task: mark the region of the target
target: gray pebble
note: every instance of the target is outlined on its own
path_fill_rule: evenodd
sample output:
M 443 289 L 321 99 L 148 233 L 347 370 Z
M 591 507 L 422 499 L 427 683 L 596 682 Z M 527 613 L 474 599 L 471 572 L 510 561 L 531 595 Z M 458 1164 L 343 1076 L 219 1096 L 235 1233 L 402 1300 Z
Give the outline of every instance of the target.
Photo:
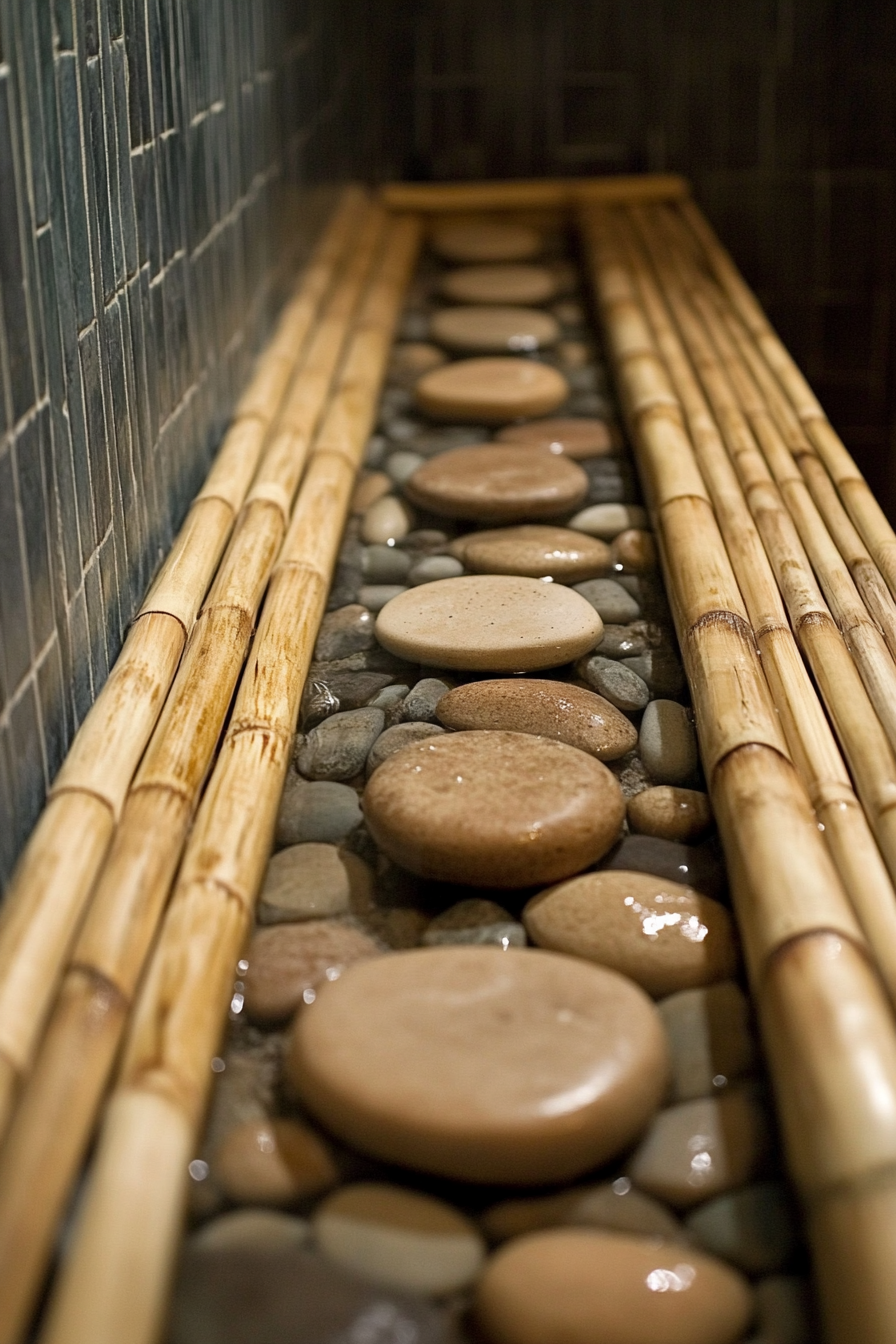
M 393 443 L 408 444 L 422 431 L 422 425 L 418 422 L 402 416 L 398 416 L 384 425 L 386 435 Z
M 302 776 L 310 780 L 342 781 L 352 778 L 362 771 L 371 748 L 384 727 L 384 714 L 382 709 L 370 706 L 336 714 L 325 720 L 307 734 L 296 754 L 297 767 Z
M 378 707 L 385 711 L 404 699 L 409 694 L 410 686 L 401 683 L 390 685 L 377 692 L 367 703 L 370 707 Z
M 431 924 L 422 938 L 423 946 L 480 945 L 495 945 L 505 949 L 509 947 L 525 947 L 527 943 L 525 929 L 521 923 L 511 920 L 463 929 L 447 930 L 434 929 Z
M 420 434 L 412 441 L 411 448 L 426 458 L 432 457 L 451 449 L 483 442 L 489 438 L 489 433 L 484 427 L 459 425 L 430 430 Z
M 595 651 L 602 656 L 614 659 L 633 659 L 646 652 L 649 646 L 645 635 L 630 625 L 616 624 L 605 624 L 602 638 Z
M 625 712 L 633 712 L 644 708 L 650 700 L 650 691 L 642 679 L 622 664 L 600 656 L 594 655 L 578 665 L 586 682 L 615 707 Z
M 604 419 L 610 419 L 613 414 L 613 409 L 608 400 L 596 392 L 584 392 L 573 395 L 567 404 L 564 413 Z
M 575 591 L 581 594 L 598 612 L 605 623 L 624 625 L 640 617 L 640 608 L 636 600 L 618 583 L 614 579 L 596 578 L 573 585 Z
M 657 698 L 647 707 L 641 723 L 639 735 L 639 749 L 646 768 L 655 782 L 663 784 L 683 784 L 693 779 L 698 768 L 698 750 L 696 734 L 687 710 L 675 701 Z
M 440 530 L 431 528 L 425 528 L 412 530 L 403 538 L 397 540 L 396 545 L 404 550 L 413 551 L 417 550 L 422 551 L 432 550 L 446 545 L 449 539 L 448 534 Z
M 401 339 L 407 341 L 426 341 L 428 337 L 430 320 L 428 314 L 419 312 L 406 312 L 401 320 L 399 331 Z
M 407 577 L 411 566 L 411 559 L 401 548 L 375 543 L 364 547 L 361 558 L 361 572 L 366 585 L 380 585 L 403 584 Z
M 782 1182 L 764 1181 L 718 1197 L 703 1204 L 685 1219 L 685 1225 L 699 1246 L 752 1275 L 773 1273 L 784 1266 L 797 1246 L 796 1221 L 790 1195 Z
M 391 454 L 386 460 L 383 468 L 395 485 L 401 487 L 426 460 L 423 456 L 415 452 L 402 450 Z
M 443 734 L 445 730 L 433 724 L 410 722 L 397 724 L 389 728 L 378 737 L 367 759 L 367 773 L 368 777 L 390 756 L 410 744 Z
M 575 369 L 568 369 L 565 373 L 568 384 L 574 393 L 594 392 L 598 390 L 596 372 L 593 366 L 586 365 Z
M 358 796 L 355 790 L 344 784 L 328 782 L 308 782 L 290 770 L 281 800 L 276 827 L 276 842 L 280 846 L 309 842 L 337 842 L 342 840 L 362 822 L 362 815 Z
M 310 676 L 302 702 L 302 723 L 307 732 L 311 717 L 316 713 L 318 722 L 342 710 L 354 710 L 368 705 L 373 696 L 396 680 L 395 676 L 387 672 L 337 672 L 324 677 Z
M 404 585 L 390 584 L 378 584 L 374 585 L 363 585 L 358 591 L 358 600 L 371 611 L 377 613 L 391 600 L 407 590 Z
M 396 657 L 375 643 L 372 648 L 349 655 L 343 659 L 312 663 L 309 676 L 330 682 L 334 676 L 342 673 L 367 671 L 386 672 L 393 672 L 392 681 L 405 680 L 414 669 L 414 665 Z M 367 695 L 374 694 L 372 689 Z
M 415 586 L 439 580 L 460 577 L 464 572 L 464 568 L 461 562 L 453 556 L 447 555 L 430 555 L 418 561 L 412 568 L 408 576 L 408 582 L 411 586 Z
M 352 603 L 325 615 L 321 624 L 314 652 L 314 661 L 329 661 L 372 648 L 375 642 L 373 614 L 361 605 Z
M 390 386 L 385 389 L 380 400 L 380 413 L 382 417 L 401 415 L 412 407 L 414 403 L 414 398 L 411 391 L 402 386 Z
M 383 435 L 376 434 L 369 439 L 365 449 L 364 462 L 366 465 L 374 467 L 379 466 L 383 459 L 387 445 L 387 441 Z
M 325 682 L 308 680 L 303 694 L 300 715 L 303 731 L 307 732 L 332 714 L 339 712 L 341 705 L 339 698 Z
M 402 718 L 406 721 L 415 721 L 425 723 L 435 722 L 436 708 L 440 700 L 453 687 L 439 678 L 426 677 L 418 681 L 406 698 L 402 711 Z
M 647 872 L 662 878 L 683 883 L 712 898 L 724 900 L 727 888 L 727 877 L 720 848 L 715 842 L 706 842 L 698 846 L 690 846 L 658 837 L 637 834 L 624 837 L 599 864 L 601 869 Z
M 664 698 L 679 696 L 686 690 L 687 686 L 684 670 L 678 657 L 670 650 L 652 649 L 639 654 L 623 657 L 623 665 L 631 669 L 645 681 L 655 696 Z

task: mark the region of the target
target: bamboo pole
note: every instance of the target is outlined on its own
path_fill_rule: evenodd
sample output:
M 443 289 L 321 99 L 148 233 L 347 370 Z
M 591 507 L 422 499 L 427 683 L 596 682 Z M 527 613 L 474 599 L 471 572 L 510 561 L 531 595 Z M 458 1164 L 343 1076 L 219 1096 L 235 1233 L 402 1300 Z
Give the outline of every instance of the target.
M 834 483 L 854 524 L 893 594 L 896 598 L 896 535 L 861 473 L 827 418 L 821 406 L 792 357 L 770 324 L 755 297 L 695 203 L 683 197 L 679 204 L 681 214 L 699 245 L 709 268 L 752 337 L 794 409 L 811 443 Z
M 0 1136 L 8 1124 L 18 1079 L 26 1067 L 58 981 L 58 972 L 84 911 L 122 811 L 127 790 L 165 701 L 198 609 L 216 569 L 236 515 L 258 463 L 269 423 L 277 408 L 257 396 L 251 418 L 239 418 L 226 436 L 219 455 L 134 623 L 117 662 L 80 729 L 51 789 L 48 803 L 18 863 L 0 914 Z M 346 251 L 363 199 L 354 188 L 345 194 L 288 306 L 283 325 L 297 338 L 294 362 Z M 269 385 L 263 357 L 251 387 Z
M 650 213 L 637 209 L 630 211 L 647 256 L 635 244 L 634 235 L 619 237 L 656 349 L 665 364 L 689 431 L 696 461 L 711 498 L 723 539 L 742 593 L 787 743 L 837 868 L 894 1004 L 896 1000 L 896 894 L 865 816 L 852 789 L 848 773 L 789 626 L 782 593 L 789 595 L 795 628 L 809 616 L 822 628 L 827 644 L 836 643 L 834 663 L 846 663 L 853 693 L 877 749 L 866 755 L 867 736 L 846 735 L 861 773 L 882 758 L 890 769 L 883 782 L 891 804 L 896 803 L 896 763 L 881 730 L 843 642 L 817 595 L 799 585 L 799 546 L 784 556 L 776 545 L 774 519 L 759 505 L 754 519 L 718 428 L 672 320 L 670 294 L 662 295 L 654 273 L 662 274 L 662 248 L 650 225 Z M 890 812 L 880 827 L 896 862 L 896 813 Z M 768 556 L 757 522 L 767 522 Z M 774 572 L 769 557 L 779 560 Z
M 562 208 L 585 202 L 609 203 L 666 200 L 678 200 L 688 195 L 689 185 L 684 178 L 671 174 L 641 174 L 590 178 L 514 180 L 483 182 L 434 183 L 387 183 L 381 189 L 381 198 L 388 208 L 429 213 Z
M 218 1043 L 238 957 L 244 943 L 269 852 L 296 719 L 357 470 L 371 426 L 401 300 L 419 245 L 419 223 L 401 218 L 391 225 L 378 277 L 371 286 L 341 372 L 334 401 L 319 432 L 286 541 L 267 594 L 254 644 L 239 690 L 227 734 L 197 816 L 174 893 L 137 1003 L 118 1085 L 107 1110 L 83 1212 L 46 1321 L 43 1339 L 148 1344 L 159 1331 L 182 1217 L 189 1153 L 197 1138 L 211 1078 L 209 1061 Z
M 736 908 L 771 1064 L 786 1142 L 800 1190 L 809 1207 L 816 1254 L 829 1276 L 824 1289 L 831 1344 L 884 1344 L 894 1336 L 892 1266 L 877 1256 L 855 1256 L 856 1218 L 836 1213 L 834 1195 L 859 1197 L 867 1182 L 896 1168 L 896 1030 L 882 984 L 869 971 L 862 937 L 817 828 L 808 798 L 781 742 L 750 634 L 738 612 L 740 597 L 731 574 L 728 586 L 701 600 L 692 580 L 702 568 L 723 577 L 729 560 L 713 514 L 698 489 L 688 496 L 665 497 L 657 492 L 656 458 L 673 450 L 693 462 L 691 445 L 644 320 L 639 318 L 636 293 L 608 212 L 591 211 L 582 219 L 594 284 L 638 457 L 643 466 L 692 692 L 706 774 L 728 859 Z M 707 656 L 707 635 L 720 627 L 729 630 L 736 673 Z M 876 1211 L 889 1250 L 896 1239 L 896 1187 L 886 1187 Z M 816 1026 L 820 1016 L 831 1026 L 822 1049 L 817 1048 Z M 867 1250 L 873 1221 L 869 1216 L 862 1227 Z M 641 370 L 653 359 L 652 377 L 641 380 Z M 813 955 L 823 945 L 829 957 Z
M 230 705 L 268 578 L 284 537 L 300 475 L 384 229 L 384 212 L 373 206 L 361 220 L 351 260 L 324 311 L 272 433 L 208 599 L 194 627 L 177 676 L 127 800 L 121 822 L 70 959 L 62 990 L 0 1155 L 0 1341 L 18 1339 L 41 1283 L 56 1227 L 85 1151 L 137 984 L 170 891 L 190 823 Z

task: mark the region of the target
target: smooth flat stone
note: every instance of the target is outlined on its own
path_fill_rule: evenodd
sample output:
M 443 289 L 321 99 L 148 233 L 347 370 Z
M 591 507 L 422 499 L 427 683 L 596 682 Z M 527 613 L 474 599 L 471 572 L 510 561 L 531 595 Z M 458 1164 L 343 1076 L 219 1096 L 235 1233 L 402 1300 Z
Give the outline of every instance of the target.
M 681 991 L 661 1000 L 657 1005 L 667 1033 L 672 1063 L 671 1101 L 684 1101 L 715 1094 L 754 1070 L 758 1062 L 758 1054 L 752 1026 L 749 1004 L 743 992 L 735 982 L 728 980 L 705 987 Z
M 449 272 L 441 279 L 440 290 L 443 296 L 459 303 L 478 304 L 539 304 L 550 300 L 557 293 L 557 282 L 550 270 L 538 265 L 482 264 L 462 267 Z
M 285 846 L 308 842 L 334 842 L 344 839 L 362 820 L 358 796 L 355 790 L 344 784 L 307 781 L 291 772 L 287 778 L 278 814 L 276 829 L 276 843 Z
M 709 1256 L 675 1245 L 658 1245 L 649 1239 L 583 1229 L 557 1229 L 527 1236 L 499 1250 L 489 1262 L 476 1290 L 474 1317 L 488 1344 L 602 1344 L 737 1344 L 749 1322 L 754 1309 L 749 1284 L 739 1273 Z
M 557 1195 L 503 1201 L 487 1210 L 480 1221 L 486 1236 L 493 1242 L 500 1242 L 531 1232 L 559 1226 L 593 1227 L 676 1241 L 687 1240 L 683 1226 L 666 1206 L 637 1190 L 626 1176 L 615 1180 L 572 1188 Z
M 361 539 L 368 544 L 386 544 L 403 538 L 411 530 L 412 520 L 409 510 L 403 502 L 392 495 L 384 495 L 369 506 L 363 516 L 361 526 Z
M 372 886 L 372 876 L 366 864 L 356 856 L 329 844 L 308 843 L 291 846 L 278 852 L 269 862 L 258 904 L 257 916 L 260 923 L 267 924 L 336 916 L 349 912 L 353 897 L 369 891 Z
M 320 1194 L 337 1183 L 339 1174 L 327 1147 L 309 1127 L 291 1119 L 265 1119 L 249 1121 L 231 1129 L 213 1153 L 210 1166 L 214 1180 L 224 1193 L 235 1203 L 289 1206 L 304 1198 Z
M 377 740 L 367 760 L 367 773 L 369 778 L 390 757 L 412 744 L 434 738 L 443 734 L 444 730 L 436 724 L 427 722 L 409 722 L 396 724 L 387 729 Z
M 592 960 L 630 977 L 655 998 L 729 977 L 736 970 L 737 960 L 731 917 L 722 905 L 686 886 L 637 872 L 607 871 L 584 874 L 535 896 L 523 910 L 523 921 L 530 938 L 539 946 Z
M 598 611 L 604 622 L 614 624 L 627 624 L 637 619 L 641 613 L 640 605 L 624 588 L 613 579 L 603 578 L 594 578 L 576 586 L 576 590 Z
M 582 662 L 577 670 L 589 686 L 618 709 L 625 712 L 634 712 L 644 709 L 650 700 L 650 689 L 640 676 L 620 662 L 597 655 L 593 655 Z
M 606 852 L 618 834 L 624 811 L 621 789 L 609 770 L 593 757 L 560 742 L 523 733 L 491 731 L 455 733 L 415 744 L 389 758 L 373 775 L 364 794 L 363 809 L 370 833 L 390 858 L 419 876 L 483 887 L 514 888 L 555 880 L 582 870 Z
M 376 636 L 387 650 L 409 660 L 438 667 L 496 671 L 532 671 L 562 665 L 594 647 L 602 632 L 602 622 L 592 607 L 572 589 L 527 578 L 483 575 L 444 580 L 408 590 L 383 607 L 376 621 Z
M 750 1275 L 771 1274 L 783 1267 L 797 1247 L 798 1237 L 795 1213 L 789 1192 L 782 1182 L 767 1180 L 721 1196 L 700 1206 L 686 1217 L 686 1226 L 697 1244 L 704 1249 L 726 1260 Z
M 406 698 L 402 710 L 402 719 L 408 722 L 433 723 L 437 718 L 437 706 L 454 685 L 439 678 L 426 677 L 417 682 Z
M 631 528 L 644 528 L 648 521 L 646 510 L 639 506 L 619 503 L 593 504 L 578 513 L 567 524 L 571 528 L 611 543 L 621 532 Z
M 316 1210 L 313 1220 L 314 1235 L 322 1251 L 331 1260 L 364 1279 L 390 1288 L 439 1297 L 468 1287 L 478 1275 L 485 1256 L 484 1240 L 474 1224 L 451 1206 L 428 1195 L 395 1186 L 370 1182 L 346 1186 L 328 1197 Z
M 296 766 L 304 778 L 311 780 L 345 781 L 362 772 L 370 749 L 384 728 L 385 716 L 383 710 L 373 707 L 365 707 L 331 715 L 308 733 L 296 752 Z
M 452 555 L 431 555 L 421 558 L 411 569 L 408 576 L 409 585 L 416 586 L 445 579 L 460 577 L 464 572 L 464 565 Z
M 605 455 L 613 452 L 616 446 L 616 439 L 606 421 L 594 418 L 555 417 L 533 420 L 523 424 L 506 426 L 497 432 L 496 440 L 551 452 L 552 454 L 584 459 Z
M 546 414 L 562 404 L 569 395 L 568 383 L 561 373 L 547 365 L 520 358 L 484 357 L 456 361 L 424 375 L 415 386 L 416 403 L 427 415 L 452 420 L 478 419 L 486 423 L 502 423 L 520 417 Z
M 330 661 L 371 649 L 375 645 L 374 621 L 370 612 L 360 604 L 353 603 L 326 614 L 322 621 L 314 651 L 314 662 Z
M 383 471 L 372 471 L 357 483 L 350 504 L 350 514 L 355 515 L 363 515 L 371 505 L 391 491 L 393 482 Z
M 411 387 L 421 375 L 445 363 L 447 358 L 444 352 L 431 343 L 420 341 L 410 341 L 397 343 L 393 348 L 390 357 L 388 375 L 389 379 L 405 387 Z
M 603 864 L 605 870 L 621 869 L 650 873 L 663 878 L 684 883 L 707 895 L 717 899 L 723 896 L 727 889 L 727 877 L 718 847 L 710 841 L 699 846 L 689 846 L 675 842 L 645 835 L 628 835 L 607 856 Z
M 535 578 L 549 577 L 559 582 L 572 583 L 595 577 L 607 571 L 610 563 L 609 550 L 604 543 L 575 533 L 565 528 L 533 524 L 525 524 L 470 536 L 464 549 L 464 565 L 475 573 L 515 574 Z
M 373 613 L 378 613 L 387 604 L 403 593 L 407 591 L 407 585 L 399 584 L 368 584 L 359 588 L 357 597 Z
M 432 318 L 430 332 L 433 339 L 455 351 L 472 354 L 502 354 L 528 352 L 553 345 L 559 337 L 559 327 L 555 319 L 541 310 L 517 306 L 468 305 L 441 309 Z
M 358 1148 L 402 1165 L 463 1180 L 536 1184 L 568 1179 L 621 1151 L 644 1128 L 666 1083 L 665 1044 L 654 1007 L 637 987 L 611 972 L 552 954 L 515 948 L 451 947 L 412 950 L 351 967 L 340 979 L 322 988 L 313 1006 L 298 1016 L 286 1062 L 288 1076 L 306 1105 L 333 1131 Z
M 459 221 L 454 223 L 440 225 L 433 229 L 429 238 L 430 246 L 437 255 L 451 262 L 503 262 L 526 261 L 539 256 L 543 247 L 542 235 L 535 229 L 522 224 L 485 221 Z
M 241 1250 L 291 1248 L 307 1245 L 311 1238 L 311 1227 L 307 1221 L 277 1209 L 265 1208 L 242 1208 L 225 1213 L 204 1224 L 189 1237 L 188 1246 L 191 1251 Z
M 487 521 L 513 521 L 556 516 L 580 500 L 587 488 L 587 481 L 580 467 L 568 460 L 525 451 L 510 445 L 488 444 L 457 448 L 431 459 L 410 478 L 406 488 L 410 499 L 426 508 L 450 517 Z
M 646 709 L 640 726 L 639 747 L 643 761 L 650 775 L 657 783 L 675 785 L 685 784 L 693 778 L 697 771 L 699 760 L 697 737 L 689 714 L 685 707 L 672 700 L 656 699 Z
M 660 785 L 642 791 L 629 800 L 627 808 L 628 821 L 632 831 L 673 841 L 687 843 L 702 839 L 713 825 L 713 815 L 708 795 L 700 791 L 669 785 Z
M 643 1191 L 685 1210 L 748 1182 L 760 1173 L 771 1148 L 771 1136 L 767 1115 L 750 1088 L 740 1086 L 715 1097 L 682 1102 L 658 1112 L 627 1165 L 627 1174 Z
M 657 568 L 658 558 L 656 544 L 652 533 L 643 529 L 629 528 L 617 535 L 612 542 L 612 553 L 614 562 L 622 572 L 639 575 L 653 572 Z
M 459 730 L 501 730 L 534 734 L 558 740 L 605 761 L 618 759 L 634 748 L 638 733 L 629 720 L 605 700 L 586 689 L 555 681 L 530 679 L 502 679 L 467 683 L 449 692 L 438 703 L 437 716 L 447 727 Z
M 338 977 L 348 965 L 361 959 L 380 956 L 381 949 L 377 943 L 350 925 L 328 918 L 299 923 L 274 925 L 255 932 L 246 955 L 249 965 L 245 978 L 245 1010 L 251 1021 L 263 1026 L 277 1025 L 286 1021 L 301 1003 L 313 1000 L 316 986 L 334 976 Z

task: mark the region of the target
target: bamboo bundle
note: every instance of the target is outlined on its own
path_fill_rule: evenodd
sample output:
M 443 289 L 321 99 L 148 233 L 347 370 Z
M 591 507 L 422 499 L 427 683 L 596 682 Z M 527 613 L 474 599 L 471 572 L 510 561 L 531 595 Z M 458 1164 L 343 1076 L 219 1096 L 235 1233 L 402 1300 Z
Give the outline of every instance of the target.
M 137 1005 L 117 1088 L 108 1107 L 82 1217 L 46 1322 L 43 1339 L 137 1344 L 154 1339 L 159 1329 L 181 1220 L 189 1156 L 198 1133 L 211 1077 L 209 1062 L 217 1046 L 234 975 L 272 843 L 274 825 L 301 698 L 357 470 L 372 421 L 400 304 L 419 245 L 420 229 L 415 219 L 400 219 L 391 224 L 378 274 L 369 290 L 341 372 L 335 397 L 317 438 L 287 537 L 267 594 L 253 648 L 240 685 L 227 734 L 197 816 L 174 893 Z
M 673 388 L 658 356 L 610 216 L 593 210 L 582 217 L 594 282 L 630 428 L 643 471 L 692 691 L 705 769 L 730 868 L 732 887 L 793 1171 L 807 1208 L 831 1344 L 884 1344 L 892 1338 L 896 1299 L 892 1262 L 896 1247 L 896 1126 L 896 1030 L 882 986 L 867 964 L 864 941 L 819 833 L 809 801 L 782 740 L 727 554 L 695 460 Z
M 40 1285 L 58 1220 L 82 1160 L 140 974 L 177 869 L 186 836 L 240 674 L 262 596 L 285 533 L 300 474 L 384 228 L 384 212 L 372 206 L 361 220 L 351 260 L 327 305 L 271 436 L 211 591 L 195 625 L 175 681 L 129 795 L 109 855 L 75 945 L 57 1003 L 0 1155 L 0 1342 L 18 1339 Z
M 262 398 L 261 388 L 271 393 L 270 363 L 263 355 L 250 386 L 254 396 L 242 398 L 251 410 L 241 409 L 128 636 L 119 659 L 81 727 L 50 791 L 50 798 L 13 875 L 0 918 L 0 1136 L 7 1126 L 20 1076 L 28 1066 L 58 983 L 58 974 L 107 853 L 131 780 L 165 702 L 186 642 L 256 468 L 277 402 Z M 354 189 L 346 192 L 279 324 L 275 344 L 287 331 L 293 344 L 293 368 L 323 299 L 346 252 L 363 199 Z M 277 343 L 277 368 L 283 366 L 284 347 Z
M 807 437 L 834 483 L 850 517 L 894 596 L 896 598 L 896 535 L 858 468 L 828 420 L 820 404 L 791 356 L 779 338 L 732 260 L 695 204 L 683 197 L 679 204 L 680 211 L 700 249 L 706 263 L 756 344 L 764 361 L 774 374 L 806 432 Z
M 686 179 L 672 174 L 645 174 L 590 178 L 513 180 L 483 182 L 429 183 L 388 182 L 381 190 L 381 199 L 390 210 L 405 210 L 432 213 L 553 208 L 562 208 L 589 201 L 607 203 L 641 201 L 675 200 L 685 197 L 688 191 Z
M 851 713 L 858 711 L 866 735 L 847 737 L 863 773 L 882 760 L 890 768 L 885 780 L 891 801 L 896 801 L 896 764 L 842 640 L 814 587 L 811 573 L 805 586 L 800 580 L 809 568 L 798 542 L 785 554 L 777 544 L 781 505 L 754 490 L 755 520 L 718 429 L 672 320 L 673 295 L 662 296 L 648 263 L 631 234 L 619 237 L 655 347 L 665 364 L 691 437 L 698 466 L 705 481 L 750 619 L 787 743 L 833 858 L 894 1004 L 896 1000 L 896 894 L 805 666 L 787 620 L 782 592 L 788 599 L 791 618 L 797 631 L 806 622 L 818 627 L 826 646 L 835 645 L 833 664 L 845 662 L 852 689 Z M 661 276 L 663 261 L 661 242 L 650 227 L 650 213 L 637 209 L 630 212 L 655 271 Z M 896 814 L 883 812 L 880 828 L 896 861 Z M 764 523 L 768 555 L 759 534 Z M 821 659 L 822 685 L 828 661 Z M 807 649 L 812 666 L 813 643 Z M 869 734 L 875 750 L 868 752 Z

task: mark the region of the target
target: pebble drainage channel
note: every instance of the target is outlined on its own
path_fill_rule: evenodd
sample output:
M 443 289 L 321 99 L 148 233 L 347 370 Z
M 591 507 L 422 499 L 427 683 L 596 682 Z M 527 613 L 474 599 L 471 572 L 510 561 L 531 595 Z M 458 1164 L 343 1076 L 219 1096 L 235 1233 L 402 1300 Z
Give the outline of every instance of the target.
M 254 937 L 239 970 L 206 1135 L 192 1170 L 192 1224 L 182 1252 L 169 1344 L 549 1344 L 560 1337 L 574 1344 L 805 1344 L 813 1338 L 805 1245 L 785 1178 L 727 902 L 725 869 L 701 775 L 685 680 L 645 513 L 565 237 L 557 227 L 541 231 L 536 266 L 526 254 L 503 272 L 453 265 L 428 252 L 411 286 L 311 669 Z M 506 426 L 455 422 L 482 407 L 493 423 L 504 395 L 553 413 Z M 501 367 L 462 363 L 502 354 Z M 458 305 L 488 300 L 490 314 Z

